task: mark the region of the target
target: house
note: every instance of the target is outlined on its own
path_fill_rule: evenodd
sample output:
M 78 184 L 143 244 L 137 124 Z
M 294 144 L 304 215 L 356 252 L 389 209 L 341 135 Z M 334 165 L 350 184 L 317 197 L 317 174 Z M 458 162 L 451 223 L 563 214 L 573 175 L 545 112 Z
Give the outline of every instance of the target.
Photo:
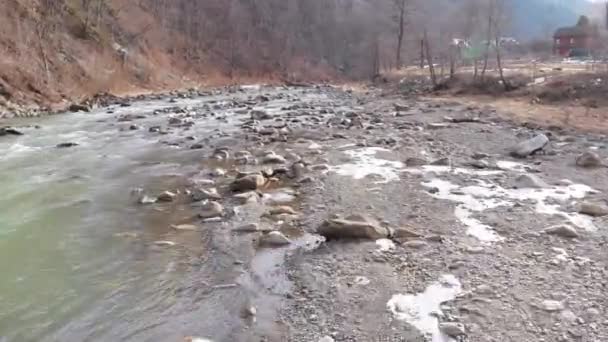
M 575 26 L 568 27 L 564 27 L 557 29 L 554 35 L 554 53 L 561 56 L 566 57 L 588 56 L 592 54 L 597 46 L 599 39 L 599 31 L 597 26 L 591 24 L 589 20 L 586 16 L 581 16 L 578 22 Z

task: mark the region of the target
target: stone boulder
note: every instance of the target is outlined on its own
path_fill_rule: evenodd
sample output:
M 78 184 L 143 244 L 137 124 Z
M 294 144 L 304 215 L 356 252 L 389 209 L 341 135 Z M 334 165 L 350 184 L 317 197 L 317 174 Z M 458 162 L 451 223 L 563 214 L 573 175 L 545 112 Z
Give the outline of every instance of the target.
M 266 178 L 261 174 L 257 173 L 255 174 L 251 174 L 242 176 L 236 179 L 231 185 L 231 190 L 236 192 L 253 191 L 262 188 L 266 182 Z
M 541 150 L 549 143 L 549 139 L 545 134 L 540 134 L 530 139 L 522 142 L 521 142 L 512 148 L 510 154 L 515 157 L 520 158 L 524 158 L 530 155 L 532 155 Z
M 358 216 L 352 216 L 345 219 L 327 219 L 321 226 L 317 228 L 317 233 L 329 239 L 372 239 L 374 240 L 388 237 L 390 233 L 389 229 L 381 226 L 373 220 L 364 217 Z
M 599 167 L 604 166 L 604 164 L 602 160 L 596 153 L 589 151 L 587 151 L 580 155 L 576 158 L 576 165 L 580 167 L 589 168 Z

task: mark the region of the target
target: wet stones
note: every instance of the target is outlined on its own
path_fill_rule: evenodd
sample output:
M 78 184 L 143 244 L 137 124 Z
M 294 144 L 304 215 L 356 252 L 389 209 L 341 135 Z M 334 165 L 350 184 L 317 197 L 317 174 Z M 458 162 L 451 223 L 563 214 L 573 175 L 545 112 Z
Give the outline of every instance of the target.
M 510 154 L 514 157 L 521 158 L 525 158 L 528 156 L 532 155 L 541 150 L 549 143 L 549 139 L 545 134 L 540 134 L 530 139 L 522 142 L 521 142 L 512 148 Z
M 202 210 L 199 214 L 198 216 L 203 219 L 207 219 L 219 217 L 223 216 L 224 212 L 224 207 L 219 203 L 214 201 L 210 201 L 208 202 L 202 206 Z
M 253 191 L 262 188 L 266 182 L 266 178 L 261 174 L 254 174 L 246 175 L 236 179 L 230 186 L 231 190 L 236 192 Z
M 588 202 L 584 202 L 580 205 L 579 212 L 579 213 L 591 216 L 598 217 L 604 216 L 608 215 L 608 207 L 604 205 L 595 203 Z
M 251 203 L 256 203 L 259 201 L 260 197 L 257 192 L 253 191 L 250 191 L 238 194 L 237 194 L 233 196 L 239 203 L 239 204 L 243 205 Z
M 292 207 L 288 206 L 275 206 L 277 207 L 270 208 L 268 212 L 269 215 L 282 215 L 286 214 L 291 215 L 296 215 L 297 213 Z
M 587 168 L 592 168 L 604 166 L 604 164 L 600 157 L 595 153 L 590 151 L 588 151 L 583 153 L 576 158 L 576 165 L 580 167 Z
M 68 108 L 69 111 L 72 112 L 81 112 L 79 111 L 86 112 L 90 112 L 91 110 L 91 109 L 88 105 L 82 104 L 71 104 Z
M 579 235 L 577 231 L 574 227 L 564 224 L 560 224 L 562 225 L 558 225 L 547 228 L 544 231 L 546 234 L 558 236 L 566 238 L 577 238 Z
M 329 239 L 371 239 L 375 240 L 389 237 L 389 229 L 381 226 L 376 222 L 365 217 L 354 215 L 344 219 L 339 218 L 326 220 L 322 225 L 317 228 L 317 233 Z

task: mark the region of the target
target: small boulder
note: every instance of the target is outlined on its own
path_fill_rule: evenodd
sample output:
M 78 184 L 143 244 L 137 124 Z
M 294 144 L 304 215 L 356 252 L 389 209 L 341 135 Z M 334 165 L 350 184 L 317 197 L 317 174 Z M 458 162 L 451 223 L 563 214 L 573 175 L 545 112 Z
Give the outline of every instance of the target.
M 580 167 L 589 168 L 604 166 L 604 164 L 600 157 L 595 153 L 590 151 L 587 151 L 580 155 L 576 158 L 576 165 Z
M 291 244 L 291 240 L 287 238 L 284 234 L 278 231 L 272 231 L 262 236 L 261 241 L 263 244 L 275 246 L 281 246 Z
M 362 220 L 362 218 L 351 217 L 350 219 L 327 219 L 317 230 L 318 234 L 327 238 L 328 239 L 371 239 L 375 240 L 389 237 L 389 229 L 380 226 L 376 223 L 369 220 Z
M 544 310 L 548 312 L 554 312 L 561 311 L 564 309 L 564 305 L 562 302 L 554 300 L 545 300 L 541 303 L 540 307 Z
M 577 238 L 579 235 L 577 231 L 574 227 L 564 224 L 560 224 L 562 225 L 558 225 L 547 228 L 544 231 L 545 233 L 550 235 L 554 235 L 566 238 Z
M 209 202 L 202 206 L 202 210 L 199 214 L 199 218 L 205 219 L 214 218 L 223 216 L 224 212 L 224 208 L 220 203 L 213 201 L 209 201 Z
M 232 230 L 239 232 L 256 232 L 260 231 L 260 229 L 259 224 L 255 223 L 249 223 L 251 224 L 246 224 L 235 228 Z
M 256 120 L 265 120 L 270 119 L 273 117 L 266 112 L 267 111 L 259 110 L 252 110 L 250 114 L 251 115 L 251 119 Z
M 262 162 L 264 164 L 282 164 L 286 163 L 286 159 L 283 156 L 272 153 L 269 153 L 263 157 Z
M 69 111 L 72 112 L 77 112 L 81 111 L 86 112 L 90 112 L 91 110 L 92 109 L 88 106 L 84 104 L 71 104 L 68 108 Z
M 513 187 L 518 189 L 531 188 L 545 188 L 549 186 L 539 178 L 534 175 L 526 174 L 520 174 L 514 181 Z
M 591 216 L 598 217 L 604 216 L 608 215 L 608 207 L 604 205 L 595 203 L 587 202 L 585 202 L 581 204 L 579 209 L 579 213 Z
M 265 177 L 261 174 L 252 174 L 243 176 L 235 180 L 231 185 L 231 190 L 239 192 L 256 190 L 263 187 L 266 182 Z
M 63 142 L 65 143 L 60 143 L 55 146 L 58 148 L 68 148 L 78 146 L 78 143 L 70 142 Z
M 193 201 L 212 200 L 218 200 L 222 198 L 220 194 L 218 192 L 216 188 L 211 188 L 209 189 L 194 189 L 192 192 L 190 196 Z
M 260 199 L 260 197 L 257 192 L 253 191 L 250 191 L 238 194 L 237 194 L 233 196 L 240 204 L 245 205 L 243 204 L 253 203 L 257 203 Z
M 425 159 L 414 157 L 409 157 L 411 158 L 407 158 L 405 162 L 406 166 L 411 167 L 413 167 L 427 165 L 428 163 Z
M 464 324 L 456 322 L 443 322 L 439 324 L 439 330 L 444 334 L 450 337 L 454 338 L 466 335 L 466 330 Z
M 176 194 L 172 192 L 168 191 L 165 191 L 158 196 L 158 200 L 164 202 L 171 202 L 176 198 Z
M 11 127 L 3 127 L 1 128 L 0 129 L 0 136 L 13 135 L 17 136 L 25 134 Z
M 428 244 L 427 242 L 420 240 L 411 240 L 404 243 L 403 244 L 404 247 L 414 249 L 421 249 L 427 246 Z
M 510 154 L 515 157 L 520 158 L 524 158 L 530 155 L 532 155 L 541 150 L 549 143 L 549 139 L 545 134 L 540 134 L 530 139 L 522 142 L 513 147 Z
M 294 209 L 289 206 L 278 206 L 270 209 L 268 212 L 269 215 L 279 215 L 283 214 L 296 215 L 297 213 Z
M 396 228 L 392 233 L 392 237 L 397 240 L 408 240 L 420 238 L 422 237 L 422 235 L 409 228 L 402 227 L 400 228 Z

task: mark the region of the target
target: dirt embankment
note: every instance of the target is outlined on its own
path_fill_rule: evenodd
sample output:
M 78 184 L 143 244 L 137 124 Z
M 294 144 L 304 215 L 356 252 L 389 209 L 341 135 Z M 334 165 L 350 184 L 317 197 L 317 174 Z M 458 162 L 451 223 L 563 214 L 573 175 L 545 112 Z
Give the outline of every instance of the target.
M 231 71 L 230 77 L 216 59 L 201 52 L 194 52 L 193 44 L 177 30 L 168 28 L 147 8 L 140 2 L 122 0 L 92 1 L 61 0 L 57 1 L 27 0 L 7 0 L 0 2 L 0 85 L 0 117 L 25 116 L 34 116 L 41 112 L 59 111 L 74 103 L 80 103 L 99 94 L 131 95 L 189 88 L 195 85 L 227 85 L 235 82 L 270 81 L 279 77 L 267 73 L 263 75 L 247 72 Z

